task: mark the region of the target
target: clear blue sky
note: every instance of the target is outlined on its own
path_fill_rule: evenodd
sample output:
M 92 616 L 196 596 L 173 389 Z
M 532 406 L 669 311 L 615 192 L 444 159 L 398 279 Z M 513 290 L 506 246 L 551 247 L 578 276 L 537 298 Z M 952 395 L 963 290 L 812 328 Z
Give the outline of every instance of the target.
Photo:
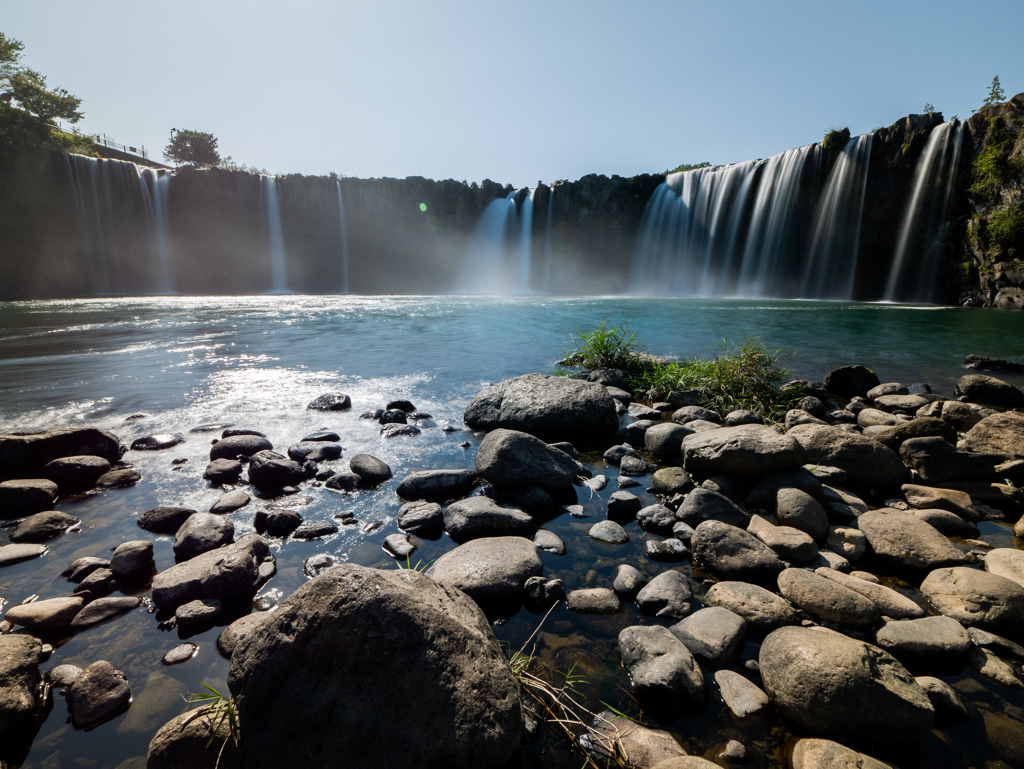
M 828 128 L 848 126 L 858 134 L 892 122 L 930 102 L 947 117 L 971 115 L 998 74 L 1008 97 L 1024 89 L 1023 0 L 955 2 L 702 2 L 679 0 L 464 2 L 362 0 L 358 2 L 195 0 L 159 3 L 119 1 L 5 2 L 0 17 L 0 31 L 26 43 L 25 62 L 83 100 L 83 131 L 106 133 L 118 141 L 162 151 L 172 127 L 209 131 L 218 137 L 222 154 L 275 173 L 338 174 L 363 177 L 416 175 L 528 185 L 596 173 L 630 175 L 706 160 L 717 164 L 762 157 L 818 140 Z

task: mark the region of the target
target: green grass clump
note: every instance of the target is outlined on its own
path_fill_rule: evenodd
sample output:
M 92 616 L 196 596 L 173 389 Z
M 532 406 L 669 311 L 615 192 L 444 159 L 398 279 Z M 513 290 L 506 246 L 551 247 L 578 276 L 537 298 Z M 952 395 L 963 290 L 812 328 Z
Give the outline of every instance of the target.
M 709 358 L 696 357 L 678 362 L 661 362 L 646 354 L 645 347 L 626 324 L 610 328 L 603 323 L 591 332 L 578 331 L 571 338 L 570 348 L 561 366 L 555 369 L 555 375 L 574 376 L 572 369 L 617 368 L 626 370 L 627 385 L 636 399 L 649 402 L 668 401 L 686 391 L 701 390 L 706 406 L 725 414 L 736 409 L 749 409 L 772 421 L 780 421 L 803 395 L 798 391 L 782 387 L 791 375 L 782 363 L 783 352 L 770 350 L 763 344 L 753 339 L 745 339 L 737 343 L 726 340 L 718 344 L 720 351 Z

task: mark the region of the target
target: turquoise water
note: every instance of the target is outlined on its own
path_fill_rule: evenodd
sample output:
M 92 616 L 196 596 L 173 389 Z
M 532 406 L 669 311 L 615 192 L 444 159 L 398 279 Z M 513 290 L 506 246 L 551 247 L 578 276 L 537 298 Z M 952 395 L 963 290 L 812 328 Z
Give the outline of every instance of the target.
M 969 353 L 1019 360 L 1024 351 L 1022 315 L 1013 311 L 760 300 L 522 297 L 312 297 L 288 295 L 239 298 L 162 298 L 33 302 L 0 305 L 0 432 L 23 431 L 89 423 L 112 431 L 126 443 L 155 432 L 181 432 L 188 440 L 167 452 L 130 452 L 125 456 L 144 476 L 136 487 L 63 501 L 57 507 L 83 519 L 83 530 L 55 540 L 45 558 L 6 568 L 0 576 L 0 595 L 15 603 L 34 593 L 46 598 L 67 594 L 71 586 L 57 576 L 75 557 L 102 555 L 128 539 L 155 539 L 157 568 L 173 565 L 172 539 L 143 533 L 133 521 L 155 505 L 183 505 L 203 510 L 220 494 L 201 479 L 212 435 L 187 433 L 195 425 L 221 421 L 265 431 L 279 451 L 324 426 L 341 433 L 345 458 L 364 451 L 386 460 L 398 477 L 378 490 L 343 497 L 317 487 L 301 491 L 305 519 L 327 519 L 348 508 L 362 524 L 380 521 L 381 528 L 366 535 L 358 525 L 316 542 L 274 541 L 279 571 L 257 599 L 262 607 L 281 601 L 304 581 L 303 562 L 318 552 L 361 564 L 395 568 L 380 543 L 397 529 L 397 480 L 415 469 L 472 466 L 480 436 L 467 431 L 443 433 L 443 425 L 460 427 L 463 410 L 481 386 L 510 376 L 552 369 L 572 331 L 626 321 L 654 354 L 682 357 L 715 353 L 720 340 L 752 337 L 784 352 L 792 375 L 819 380 L 838 364 L 859 363 L 874 369 L 883 381 L 928 382 L 936 392 L 950 394 Z M 180 641 L 177 630 L 160 630 L 153 615 L 141 610 L 61 642 L 47 666 L 105 659 L 129 675 L 135 700 L 128 714 L 86 733 L 71 727 L 60 696 L 24 757 L 24 766 L 132 767 L 159 726 L 186 708 L 179 695 L 199 690 L 202 681 L 225 690 L 227 663 L 214 649 L 220 627 L 188 639 L 200 645 L 199 655 L 183 665 L 163 668 L 160 656 Z M 966 673 L 959 678 L 982 712 L 974 721 L 936 734 L 900 758 L 899 766 L 1024 766 L 1024 697 Z M 621 626 L 654 622 L 629 608 L 612 618 L 581 617 L 558 608 L 538 633 L 537 656 L 561 670 L 576 662 L 590 682 L 583 694 L 594 709 L 602 700 L 634 713 L 613 641 Z M 630 523 L 631 543 L 615 549 L 586 538 L 616 484 L 597 494 L 578 493 L 591 518 L 561 517 L 545 525 L 566 540 L 568 556 L 543 555 L 546 575 L 563 578 L 568 589 L 609 585 L 616 565 L 626 560 L 652 576 L 666 568 L 644 561 L 645 533 Z M 666 725 L 695 752 L 712 758 L 728 739 L 740 739 L 753 751 L 752 765 L 777 766 L 789 734 L 775 715 L 735 721 L 713 693 L 703 714 Z M 381 439 L 375 423 L 357 415 L 399 397 L 410 399 L 437 424 L 414 438 Z M 520 766 L 579 767 L 581 761 L 548 734 L 519 757 Z M 541 619 L 524 610 L 494 628 L 499 638 L 519 647 Z M 354 405 L 348 414 L 309 412 L 305 404 L 329 390 L 348 392 Z M 423 542 L 411 560 L 429 562 L 455 545 L 445 538 Z M 237 537 L 249 531 L 261 500 L 234 515 Z M 984 537 L 996 546 L 1013 546 L 1008 529 L 994 524 Z M 593 454 L 587 464 L 613 479 L 618 473 Z M 746 657 L 756 657 L 757 647 L 747 643 Z

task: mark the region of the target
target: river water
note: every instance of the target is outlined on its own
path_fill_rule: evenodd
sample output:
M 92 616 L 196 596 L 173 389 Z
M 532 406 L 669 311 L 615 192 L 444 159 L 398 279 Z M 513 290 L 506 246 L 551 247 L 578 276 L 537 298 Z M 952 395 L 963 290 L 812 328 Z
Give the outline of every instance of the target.
M 447 425 L 462 427 L 462 411 L 483 385 L 516 375 L 553 369 L 573 331 L 626 321 L 653 353 L 679 358 L 718 352 L 718 342 L 752 337 L 786 353 L 784 360 L 794 376 L 819 380 L 835 366 L 857 362 L 875 370 L 882 381 L 923 382 L 950 396 L 967 353 L 1018 360 L 1023 351 L 1021 315 L 1014 311 L 791 301 L 601 297 L 331 297 L 286 295 L 252 297 L 107 299 L 0 304 L 0 433 L 89 424 L 112 431 L 127 443 L 156 432 L 181 432 L 188 440 L 167 451 L 126 453 L 143 478 L 135 487 L 59 501 L 58 508 L 82 518 L 82 529 L 53 541 L 46 557 L 5 568 L 0 576 L 0 596 L 14 604 L 35 593 L 46 599 L 71 592 L 58 573 L 78 556 L 104 556 L 121 541 L 154 539 L 158 569 L 173 566 L 172 537 L 149 535 L 134 524 L 140 513 L 158 505 L 182 505 L 204 511 L 221 494 L 202 479 L 212 434 L 187 432 L 198 424 L 225 423 L 262 430 L 280 450 L 322 427 L 340 432 L 345 455 L 335 465 L 346 470 L 348 457 L 365 451 L 390 464 L 397 478 L 375 490 L 344 497 L 322 488 L 303 489 L 296 499 L 305 520 L 327 520 L 347 509 L 361 522 L 319 541 L 274 540 L 279 572 L 256 599 L 259 609 L 275 605 L 305 581 L 303 563 L 319 552 L 363 565 L 396 568 L 380 545 L 386 535 L 397 532 L 397 480 L 419 469 L 472 467 L 481 435 L 441 431 Z M 142 609 L 63 641 L 45 666 L 106 660 L 128 675 L 135 700 L 127 714 L 87 732 L 72 727 L 60 696 L 37 734 L 4 758 L 27 767 L 142 768 L 148 742 L 163 723 L 187 708 L 181 696 L 200 690 L 203 681 L 224 691 L 228 664 L 215 649 L 219 627 L 187 639 L 200 645 L 198 655 L 182 665 L 163 667 L 159 658 L 180 641 L 178 631 L 160 629 L 154 616 Z M 979 709 L 973 721 L 929 736 L 921 746 L 895 756 L 900 766 L 1024 766 L 1024 697 L 967 671 L 949 678 Z M 538 657 L 555 669 L 574 668 L 588 679 L 580 695 L 596 710 L 602 700 L 635 714 L 617 659 L 615 636 L 626 625 L 657 622 L 628 605 L 626 613 L 608 618 L 582 617 L 557 608 L 535 638 Z M 589 454 L 586 463 L 614 480 L 602 493 L 577 492 L 590 518 L 560 517 L 544 525 L 566 540 L 567 556 L 543 555 L 546 575 L 564 579 L 567 588 L 609 586 L 617 564 L 626 560 L 652 576 L 665 568 L 644 559 L 645 534 L 633 522 L 628 545 L 610 549 L 588 539 L 585 533 L 601 517 L 618 471 Z M 778 766 L 791 733 L 775 715 L 735 720 L 722 703 L 706 670 L 711 696 L 702 715 L 665 724 L 694 753 L 713 758 L 730 738 L 742 741 L 751 753 L 747 766 Z M 382 439 L 376 423 L 358 414 L 405 397 L 435 422 L 418 436 Z M 581 761 L 547 733 L 518 757 L 521 766 L 578 767 Z M 523 610 L 495 625 L 496 636 L 518 649 L 542 619 Z M 353 411 L 327 414 L 304 408 L 319 394 L 339 391 L 351 395 Z M 421 542 L 411 561 L 430 562 L 455 545 L 446 538 Z M 1008 527 L 984 523 L 982 537 L 994 546 L 1015 546 Z M 248 532 L 262 500 L 235 513 L 236 537 Z M 748 642 L 743 657 L 756 659 L 757 647 Z M 0 528 L 0 543 L 7 544 L 10 528 Z M 363 525 L 376 522 L 380 528 L 363 534 Z M 1024 378 L 998 375 L 1021 386 Z

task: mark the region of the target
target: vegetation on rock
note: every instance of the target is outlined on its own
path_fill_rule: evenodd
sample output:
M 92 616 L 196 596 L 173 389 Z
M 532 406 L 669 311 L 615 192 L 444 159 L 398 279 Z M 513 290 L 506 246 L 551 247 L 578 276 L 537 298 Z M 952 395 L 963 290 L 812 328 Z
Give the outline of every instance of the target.
M 841 129 L 832 129 L 826 132 L 822 142 L 823 148 L 827 151 L 841 151 L 846 145 L 850 138 L 850 129 L 848 127 Z
M 1005 101 L 1005 95 L 1001 86 L 998 76 L 994 76 L 989 93 L 983 103 L 983 108 L 993 106 L 1004 101 Z
M 172 127 L 169 143 L 164 151 L 164 157 L 177 165 L 184 164 L 198 166 L 218 166 L 222 161 L 217 148 L 218 139 L 209 133 L 192 130 L 179 130 Z
M 672 169 L 665 171 L 665 175 L 689 171 L 712 166 L 708 161 L 704 161 L 694 164 L 682 164 Z

